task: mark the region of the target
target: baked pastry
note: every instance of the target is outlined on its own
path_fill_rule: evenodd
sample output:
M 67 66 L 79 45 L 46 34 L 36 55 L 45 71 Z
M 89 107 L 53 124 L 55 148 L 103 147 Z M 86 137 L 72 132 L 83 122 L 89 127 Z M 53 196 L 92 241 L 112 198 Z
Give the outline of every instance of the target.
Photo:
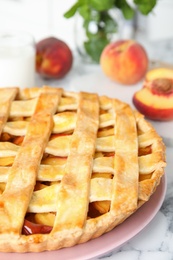
M 41 88 L 20 89 L 14 88 L 0 89 L 0 128 L 1 132 L 0 145 L 0 252 L 38 252 L 46 250 L 56 250 L 63 247 L 70 247 L 98 237 L 114 228 L 132 214 L 143 204 L 148 201 L 158 185 L 164 173 L 165 161 L 165 148 L 161 138 L 141 114 L 133 110 L 126 104 L 116 99 L 89 93 L 75 93 L 66 91 L 62 89 L 45 86 Z

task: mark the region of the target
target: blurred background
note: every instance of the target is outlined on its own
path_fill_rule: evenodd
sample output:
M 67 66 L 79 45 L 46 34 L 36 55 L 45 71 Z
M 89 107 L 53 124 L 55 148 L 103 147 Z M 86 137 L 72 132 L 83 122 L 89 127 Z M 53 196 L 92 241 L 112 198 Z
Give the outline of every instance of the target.
M 64 0 L 66 1 L 58 0 L 0 0 L 0 31 L 8 31 L 9 29 L 20 30 L 28 31 L 34 35 L 36 41 L 48 36 L 53 35 L 67 42 L 71 48 L 75 48 L 73 37 L 74 20 L 73 18 L 69 20 L 64 18 L 63 15 L 71 6 L 75 1 L 73 0 Z
M 28 31 L 34 35 L 36 41 L 48 36 L 53 35 L 65 41 L 73 49 L 75 49 L 74 32 L 75 17 L 68 19 L 64 18 L 63 14 L 74 4 L 75 0 L 63 0 L 65 1 L 57 0 L 0 0 L 0 31 L 13 30 L 21 30 Z M 172 48 L 173 42 L 173 32 L 172 28 L 173 22 L 173 0 L 159 0 L 152 13 L 146 17 L 140 14 L 136 14 L 134 21 L 124 21 L 122 17 L 123 25 L 121 28 L 120 36 L 123 38 L 135 37 L 145 45 L 149 43 L 156 44 L 154 43 L 160 44 L 169 49 Z M 173 63 L 173 57 L 159 57 L 159 59 L 165 59 Z M 153 53 L 157 56 L 162 55 L 159 53 Z

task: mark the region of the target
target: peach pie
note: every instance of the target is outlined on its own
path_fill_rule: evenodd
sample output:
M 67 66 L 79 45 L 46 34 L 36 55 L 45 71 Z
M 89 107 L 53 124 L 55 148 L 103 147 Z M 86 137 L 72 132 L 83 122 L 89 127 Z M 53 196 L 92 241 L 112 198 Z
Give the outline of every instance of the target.
M 41 88 L 20 89 L 16 88 L 0 88 L 0 129 L 1 133 L 0 142 L 0 252 L 40 252 L 46 250 L 55 250 L 65 247 L 70 247 L 98 237 L 114 228 L 121 223 L 147 201 L 155 191 L 164 173 L 165 161 L 165 148 L 161 138 L 141 114 L 133 110 L 126 104 L 116 99 L 85 92 L 76 93 L 63 90 L 64 89 L 45 86 Z

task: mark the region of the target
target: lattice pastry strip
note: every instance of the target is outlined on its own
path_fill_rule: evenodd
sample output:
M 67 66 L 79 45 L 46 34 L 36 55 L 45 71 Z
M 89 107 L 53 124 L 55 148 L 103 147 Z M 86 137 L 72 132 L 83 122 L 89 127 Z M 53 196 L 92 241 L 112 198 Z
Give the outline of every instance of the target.
M 6 122 L 8 118 L 10 110 L 10 106 L 12 101 L 15 97 L 16 96 L 18 91 L 17 88 L 13 88 L 9 89 L 0 89 L 0 109 L 1 107 L 0 112 L 0 133 L 1 133 Z
M 27 117 L 32 116 L 35 110 L 35 106 L 37 105 L 37 98 L 29 100 L 25 101 L 27 100 L 23 101 L 20 101 L 16 100 L 12 102 L 10 112 L 10 117 L 19 116 L 23 116 Z
M 57 232 L 64 232 L 68 237 L 68 230 L 73 230 L 74 240 L 79 238 L 82 233 L 82 229 L 85 224 L 88 209 L 89 183 L 90 178 L 92 172 L 93 156 L 95 149 L 95 143 L 98 127 L 99 103 L 98 97 L 92 94 L 80 93 L 79 98 L 79 107 L 77 113 L 77 118 L 76 127 L 72 136 L 72 139 L 70 143 L 70 151 L 65 168 L 65 174 L 61 182 L 61 186 L 58 194 L 57 205 L 57 212 L 54 226 L 51 234 L 57 236 Z
M 34 192 L 32 197 L 27 211 L 30 212 L 40 213 L 41 211 L 42 213 L 49 212 L 56 212 L 57 202 L 58 193 L 60 192 L 61 183 L 57 183 L 42 189 Z M 91 179 L 89 198 L 89 202 L 97 201 L 110 200 L 111 200 L 112 190 L 112 181 L 111 179 L 99 178 L 93 178 L 95 179 Z M 71 215 L 70 213 L 70 217 L 71 219 Z
M 165 148 L 161 138 L 152 127 L 150 123 L 146 121 L 142 115 L 137 112 L 135 112 L 136 122 L 137 120 L 137 126 L 139 134 L 138 133 L 139 150 L 145 148 L 144 151 L 144 155 L 139 155 L 139 168 L 140 176 L 147 175 L 149 175 L 148 176 L 147 180 L 146 178 L 142 179 L 139 183 L 139 192 L 140 196 L 139 200 L 139 205 L 143 204 L 145 201 L 149 200 L 149 199 L 151 195 L 159 184 L 161 178 L 163 174 L 163 170 L 166 165 L 165 160 Z M 145 154 L 145 150 L 147 150 L 147 154 Z
M 58 181 L 62 180 L 62 178 L 65 172 L 65 166 L 66 160 L 64 160 L 64 164 L 56 165 L 49 165 L 41 164 L 37 175 L 37 180 L 40 181 Z M 113 158 L 111 157 L 100 157 L 102 158 L 97 158 L 93 160 L 93 167 L 92 171 L 95 172 L 108 172 L 113 173 L 114 171 L 113 162 Z M 6 167 L 0 166 L 0 182 L 2 182 L 6 183 L 8 178 L 8 175 L 11 169 L 11 167 Z
M 115 172 L 113 180 L 113 189 L 114 191 L 112 197 L 111 209 L 116 212 L 116 214 L 118 217 L 124 214 L 124 212 L 133 212 L 137 208 L 138 196 L 138 180 L 139 176 L 138 159 L 138 145 L 137 138 L 136 121 L 132 111 L 129 106 L 125 106 L 123 110 L 118 107 L 116 101 L 113 102 L 116 120 L 115 137 L 115 163 L 114 161 L 115 168 Z
M 54 124 L 53 133 L 62 133 L 68 131 L 70 131 L 74 129 L 76 124 L 76 112 L 72 112 L 68 111 L 70 112 L 62 112 L 54 115 L 53 118 Z M 22 120 L 20 121 L 10 121 L 6 123 L 3 129 L 3 133 L 4 132 L 15 135 L 24 135 L 26 134 L 26 130 L 28 123 L 27 121 Z M 34 104 L 35 106 L 36 101 L 35 99 L 33 103 L 33 101 L 29 103 L 28 104 L 28 111 L 30 108 L 30 113 L 26 112 L 21 107 L 21 105 L 17 105 L 17 110 L 16 108 L 15 112 L 11 113 L 12 116 L 31 116 L 33 112 L 33 108 L 29 105 Z M 105 115 L 101 115 L 100 118 L 100 127 L 104 127 L 109 126 L 113 124 L 112 116 L 109 112 Z
M 44 93 L 39 96 L 35 111 L 28 126 L 27 132 L 23 143 L 16 157 L 12 167 L 9 174 L 7 184 L 5 190 L 0 198 L 0 213 L 1 217 L 0 234 L 8 233 L 9 228 L 13 234 L 20 234 L 24 219 L 29 203 L 35 183 L 37 170 L 44 151 L 44 148 L 47 142 L 53 126 L 52 121 L 52 115 L 55 111 L 59 98 L 57 91 L 50 91 L 50 93 Z
M 60 136 L 56 138 L 55 138 L 48 142 L 45 152 L 56 156 L 60 156 L 64 157 L 69 155 L 70 149 L 70 142 L 72 138 L 71 136 Z M 107 137 L 97 138 L 96 145 L 96 151 L 102 151 L 109 152 L 114 151 L 113 138 L 113 136 L 109 136 L 111 137 Z M 19 148 L 17 145 L 6 142 L 6 144 L 0 145 L 0 154 L 2 157 L 7 156 L 12 156 L 16 155 L 19 149 Z M 2 145 L 2 149 L 1 147 Z
M 147 174 L 152 173 L 157 169 L 166 165 L 163 163 L 165 159 L 162 153 L 162 152 L 158 151 L 160 152 L 155 151 L 157 152 L 143 156 L 140 156 L 139 158 L 139 162 L 140 174 Z

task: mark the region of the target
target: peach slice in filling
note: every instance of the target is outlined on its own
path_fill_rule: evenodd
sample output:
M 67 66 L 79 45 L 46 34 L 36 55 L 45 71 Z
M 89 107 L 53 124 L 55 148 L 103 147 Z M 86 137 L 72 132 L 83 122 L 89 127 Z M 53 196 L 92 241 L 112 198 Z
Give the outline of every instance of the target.
M 30 221 L 26 219 L 25 218 L 22 230 L 22 234 L 26 235 L 37 234 L 46 234 L 51 232 L 52 228 L 53 227 L 41 224 L 37 224 Z

